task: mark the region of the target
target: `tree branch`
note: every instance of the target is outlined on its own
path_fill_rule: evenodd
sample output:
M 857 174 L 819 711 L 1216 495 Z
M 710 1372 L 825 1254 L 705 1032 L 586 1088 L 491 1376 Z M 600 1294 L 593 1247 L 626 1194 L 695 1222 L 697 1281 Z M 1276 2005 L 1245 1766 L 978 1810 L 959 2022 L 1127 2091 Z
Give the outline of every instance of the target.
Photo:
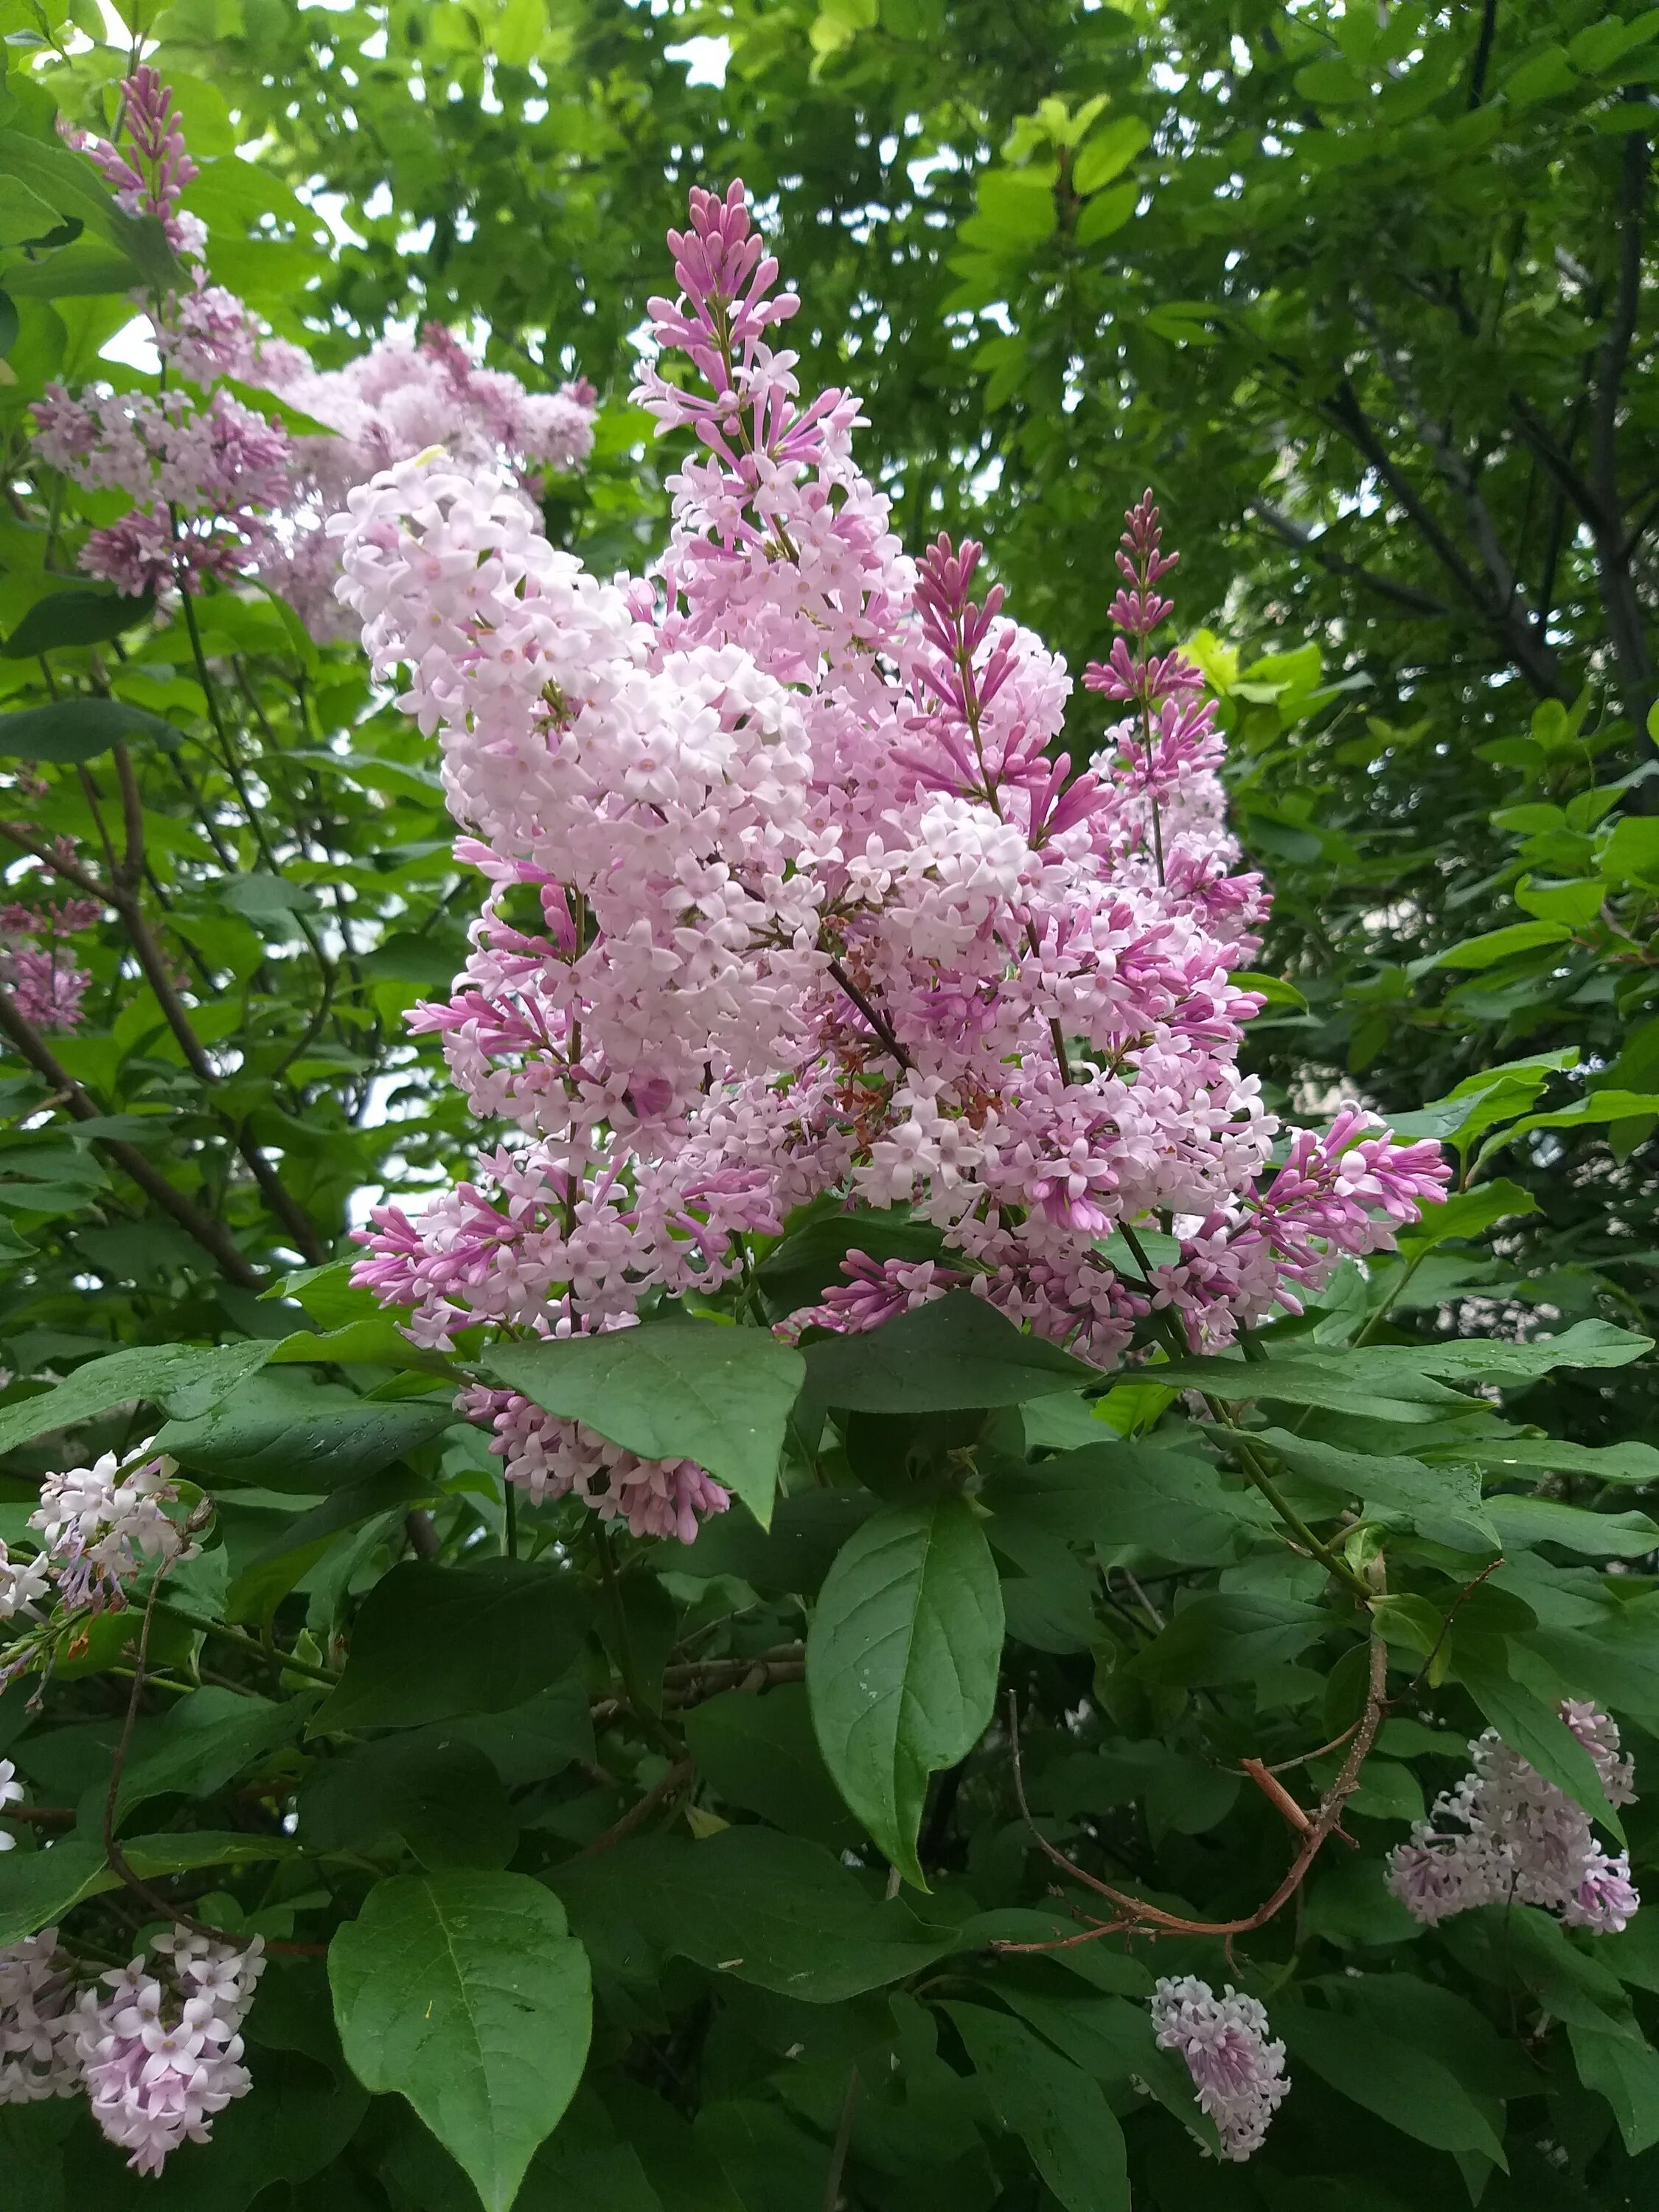
M 224 1224 L 175 1188 L 137 1148 L 120 1139 L 100 1136 L 93 1139 L 125 1174 L 204 1249 L 228 1279 L 247 1290 L 263 1289 L 265 1278 L 243 1255 Z M 0 988 L 0 1030 L 22 1057 L 59 1092 L 70 1115 L 82 1121 L 103 1118 L 100 1108 L 58 1061 L 42 1036 L 19 1011 L 11 992 Z
M 1432 595 L 1371 570 L 1333 551 L 1323 543 L 1328 532 L 1316 532 L 1300 525 L 1267 500 L 1256 497 L 1247 503 L 1246 512 L 1256 515 L 1281 541 L 1318 562 L 1330 574 L 1358 583 L 1414 615 L 1437 618 L 1448 617 L 1453 611 Z

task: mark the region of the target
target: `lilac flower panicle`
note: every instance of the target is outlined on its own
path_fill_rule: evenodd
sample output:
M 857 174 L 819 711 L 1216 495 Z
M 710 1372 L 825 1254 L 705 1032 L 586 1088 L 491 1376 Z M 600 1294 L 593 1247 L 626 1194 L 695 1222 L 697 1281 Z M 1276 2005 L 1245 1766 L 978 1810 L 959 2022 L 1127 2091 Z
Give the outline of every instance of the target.
M 1389 1856 L 1389 1887 L 1417 1920 L 1428 1925 L 1473 1907 L 1512 1900 L 1555 1912 L 1565 1924 L 1609 1934 L 1622 1930 L 1640 1905 L 1626 1853 L 1609 1854 L 1597 1843 L 1589 1814 L 1490 1729 L 1470 1742 L 1473 1766 L 1455 1787 L 1437 1798 L 1427 1818 Z M 1591 1756 L 1609 1803 L 1619 1808 L 1636 1802 L 1633 1762 L 1620 1752 L 1617 1724 L 1589 1701 L 1564 1702 L 1560 1716 Z
M 128 2162 L 138 2173 L 160 2174 L 168 2155 L 187 2140 L 204 2143 L 210 2138 L 211 2118 L 252 2087 L 240 2032 L 264 1965 L 262 1938 L 240 1950 L 178 1927 L 152 1945 L 164 1962 L 153 1966 L 143 1957 L 101 1977 L 101 1984 L 82 1993 L 77 2008 L 76 2053 L 94 2118 L 107 2140 L 130 2153 Z
M 35 2102 L 74 2093 L 80 2085 L 80 2066 L 76 2046 L 78 2029 L 76 1986 L 69 1963 L 58 1948 L 58 1929 L 51 1927 L 0 1954 L 0 2106 Z
M 177 1464 L 163 1455 L 146 1458 L 143 1449 L 124 1463 L 113 1454 L 105 1454 L 91 1467 L 76 1468 L 48 1475 L 41 1486 L 40 1504 L 28 1524 L 42 1536 L 47 1565 L 56 1580 L 60 1598 L 72 1611 L 117 1609 L 125 1603 L 125 1590 L 146 1560 L 173 1563 L 189 1555 L 190 1543 L 162 1509 L 178 1497 L 171 1481 Z
M 1261 2002 L 1226 1984 L 1219 1998 L 1202 1979 L 1160 1978 L 1150 2003 L 1156 2039 L 1160 2047 L 1179 2052 L 1189 2069 L 1200 2108 L 1215 2122 L 1224 2157 L 1237 2163 L 1245 2160 L 1261 2148 L 1273 2117 L 1289 2090 L 1283 2041 L 1269 2039 L 1267 2014 Z
M 1437 1146 L 1402 1145 L 1355 1107 L 1273 1161 L 1279 1124 L 1238 1063 L 1244 1028 L 1263 1001 L 1234 979 L 1258 946 L 1267 902 L 1226 827 L 1215 708 L 1189 659 L 1148 642 L 1170 611 L 1158 514 L 1145 500 L 1127 517 L 1116 614 L 1130 638 L 1099 687 L 1127 712 L 1078 768 L 1056 752 L 1073 681 L 1063 663 L 980 584 L 981 547 L 939 540 L 911 560 L 852 449 L 860 403 L 841 390 L 805 396 L 783 329 L 796 310 L 737 185 L 691 194 L 690 226 L 669 240 L 681 296 L 651 302 L 654 346 L 636 393 L 663 429 L 690 428 L 697 444 L 669 477 L 672 526 L 653 577 L 607 582 L 552 545 L 510 471 L 454 447 L 398 460 L 351 491 L 336 521 L 341 600 L 416 726 L 439 742 L 459 858 L 484 879 L 468 957 L 448 997 L 415 1010 L 476 1115 L 512 1132 L 416 1218 L 393 1200 L 374 1209 L 353 1279 L 404 1313 L 414 1340 L 441 1350 L 471 1326 L 560 1336 L 631 1326 L 648 1293 L 708 1296 L 744 1270 L 747 1245 L 812 1201 L 909 1212 L 939 1232 L 946 1259 L 913 1266 L 849 1254 L 840 1281 L 782 1328 L 868 1328 L 963 1283 L 1016 1322 L 1109 1369 L 1164 1308 L 1200 1350 L 1318 1291 L 1345 1256 L 1385 1249 L 1448 1176 Z M 463 1408 L 492 1425 L 511 1480 L 682 1534 L 724 1495 L 689 1462 L 643 1469 L 520 1401 L 481 1392 Z M 1178 1253 L 1144 1282 L 1102 1255 L 1115 1227 L 1170 1220 Z

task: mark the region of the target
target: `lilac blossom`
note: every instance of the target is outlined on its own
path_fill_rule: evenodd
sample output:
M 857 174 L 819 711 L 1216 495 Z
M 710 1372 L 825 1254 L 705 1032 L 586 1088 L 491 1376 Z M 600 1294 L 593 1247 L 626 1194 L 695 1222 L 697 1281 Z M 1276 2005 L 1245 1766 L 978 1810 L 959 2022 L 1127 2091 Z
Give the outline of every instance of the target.
M 8 1805 L 21 1802 L 26 1794 L 24 1788 L 17 1779 L 15 1765 L 9 1759 L 0 1759 L 0 1816 Z M 7 1830 L 0 1827 L 0 1853 L 15 1847 L 16 1838 Z
M 124 1463 L 113 1453 L 103 1455 L 93 1464 L 49 1474 L 41 1486 L 40 1504 L 28 1523 L 43 1539 L 47 1566 L 55 1578 L 59 1595 L 72 1612 L 118 1609 L 126 1602 L 126 1589 L 146 1560 L 171 1565 L 187 1556 L 192 1547 L 163 1509 L 178 1497 L 171 1480 L 177 1464 L 165 1455 L 145 1456 L 146 1446 Z
M 107 2140 L 130 2153 L 128 2162 L 140 2174 L 160 2174 L 168 2155 L 185 2141 L 207 2142 L 212 2117 L 252 2087 L 239 2032 L 264 1965 L 261 1938 L 239 1950 L 179 1927 L 153 1942 L 161 1960 L 154 1966 L 142 1956 L 100 1978 L 103 1987 L 86 1990 L 78 2002 L 76 2051 L 93 2118 Z
M 1596 1843 L 1589 1814 L 1490 1729 L 1470 1743 L 1473 1767 L 1455 1787 L 1436 1799 L 1427 1820 L 1414 1825 L 1409 1840 L 1389 1854 L 1389 1887 L 1417 1920 L 1427 1925 L 1480 1905 L 1513 1901 L 1553 1911 L 1566 1924 L 1613 1934 L 1624 1928 L 1640 1905 L 1626 1854 L 1610 1855 Z M 1633 1762 L 1620 1752 L 1617 1723 L 1587 1701 L 1566 1701 L 1560 1716 L 1591 1756 L 1609 1804 L 1618 1808 L 1636 1802 Z
M 0 1954 L 0 2106 L 29 2103 L 74 2094 L 80 2085 L 80 2066 L 76 2047 L 77 2033 L 76 1990 L 70 1964 L 58 1948 L 58 1929 L 51 1927 Z
M 1160 1978 L 1150 2004 L 1158 2045 L 1180 2053 L 1192 2076 L 1200 2108 L 1215 2122 L 1224 2159 L 1242 2163 L 1261 2148 L 1273 2117 L 1289 2090 L 1283 2041 L 1269 2039 L 1267 2014 L 1261 2002 L 1226 1984 L 1219 1998 L 1202 1979 Z
M 690 228 L 670 238 L 682 297 L 652 303 L 656 348 L 636 393 L 664 429 L 690 427 L 697 448 L 669 478 L 673 526 L 653 579 L 605 583 L 551 544 L 509 473 L 447 451 L 399 461 L 352 493 L 340 518 L 341 595 L 407 714 L 439 744 L 460 858 L 486 879 L 469 956 L 448 999 L 416 1010 L 475 1113 L 513 1132 L 416 1219 L 393 1201 L 374 1212 L 355 1279 L 410 1313 L 410 1334 L 438 1349 L 475 1324 L 546 1336 L 626 1326 L 647 1292 L 708 1294 L 743 1269 L 746 1243 L 811 1200 L 908 1209 L 941 1234 L 939 1272 L 850 1270 L 791 1326 L 869 1326 L 960 1279 L 1009 1316 L 1104 1368 L 1120 1360 L 1155 1307 L 1168 1307 L 1200 1348 L 1318 1291 L 1344 1256 L 1383 1249 L 1447 1180 L 1437 1146 L 1401 1146 L 1354 1107 L 1273 1164 L 1279 1128 L 1237 1058 L 1261 999 L 1233 979 L 1257 946 L 1266 897 L 1225 828 L 1213 707 L 1191 661 L 1149 641 L 1170 612 L 1158 510 L 1144 499 L 1127 519 L 1114 612 L 1129 635 L 1096 687 L 1137 708 L 1077 770 L 1054 753 L 1072 686 L 1063 662 L 975 587 L 981 549 L 939 541 L 911 562 L 851 451 L 859 403 L 839 390 L 805 400 L 779 331 L 795 309 L 735 187 L 692 195 Z M 1101 1250 L 1116 1227 L 1168 1221 L 1179 1251 L 1148 1281 Z M 480 1398 L 510 1467 L 540 1468 L 541 1417 Z M 545 1492 L 584 1490 L 556 1437 Z M 702 381 L 689 390 L 664 372 L 677 350 Z

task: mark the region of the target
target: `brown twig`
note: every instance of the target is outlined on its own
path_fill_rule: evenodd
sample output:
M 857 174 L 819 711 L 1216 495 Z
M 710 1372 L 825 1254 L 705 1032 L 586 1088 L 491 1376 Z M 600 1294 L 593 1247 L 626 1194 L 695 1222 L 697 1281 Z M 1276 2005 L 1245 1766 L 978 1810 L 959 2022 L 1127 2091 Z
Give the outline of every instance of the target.
M 228 1279 L 242 1288 L 258 1291 L 264 1286 L 264 1276 L 246 1259 L 223 1224 L 174 1187 L 137 1148 L 122 1139 L 100 1136 L 93 1139 L 125 1174 L 207 1252 Z M 71 1115 L 82 1121 L 102 1119 L 101 1109 L 65 1070 L 34 1026 L 19 1012 L 11 992 L 0 988 L 0 1030 L 32 1066 L 58 1091 Z
M 1300 1888 L 1325 1842 L 1337 1829 L 1386 1711 L 1387 1647 L 1378 1634 L 1370 1638 L 1368 1691 L 1365 1710 L 1339 1774 L 1308 1822 L 1298 1850 L 1289 1869 L 1271 1895 L 1250 1914 L 1224 1922 L 1203 1922 L 1167 1911 L 1100 1880 L 1078 1867 L 1037 1831 L 1026 1801 L 1019 1750 L 1017 1703 L 1010 1693 L 1009 1712 L 1016 1796 L 1023 1816 L 1040 1850 L 1066 1875 L 1108 1899 L 1117 1910 L 1115 1919 L 1094 1923 L 1074 1936 L 1036 1943 L 994 1942 L 990 1948 L 997 1953 L 1045 1952 L 1071 1948 L 1111 1934 L 1172 1935 L 1231 1938 L 1264 1926 Z
M 617 1846 L 648 1823 L 656 1812 L 684 1793 L 694 1779 L 695 1771 L 690 1759 L 673 1765 L 648 1790 L 613 1824 L 575 1854 L 578 1859 L 594 1856 Z
M 855 2063 L 850 2069 L 837 2124 L 823 2201 L 823 2212 L 836 2212 L 842 2200 L 842 2185 L 849 2150 L 860 2084 L 859 2070 Z
M 879 1042 L 902 1069 L 908 1070 L 911 1065 L 909 1056 L 896 1037 L 886 1018 L 876 1008 L 870 1000 L 848 975 L 838 959 L 830 959 L 827 971 L 844 994 L 863 1016 Z

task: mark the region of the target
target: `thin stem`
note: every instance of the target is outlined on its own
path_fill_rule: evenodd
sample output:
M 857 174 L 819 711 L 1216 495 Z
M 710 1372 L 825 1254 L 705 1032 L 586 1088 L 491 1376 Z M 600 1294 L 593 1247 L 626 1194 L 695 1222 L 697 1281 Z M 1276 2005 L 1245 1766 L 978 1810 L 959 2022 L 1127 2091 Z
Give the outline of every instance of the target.
M 199 1614 L 171 1601 L 155 1601 L 155 1610 L 268 1664 L 276 1666 L 284 1672 L 296 1673 L 331 1688 L 341 1679 L 337 1674 L 293 1654 L 268 1649 L 257 1639 L 236 1629 Z
M 836 2212 L 842 2200 L 842 2185 L 851 2141 L 860 2081 L 856 2063 L 850 2069 L 838 2120 L 823 2199 L 823 2212 Z

